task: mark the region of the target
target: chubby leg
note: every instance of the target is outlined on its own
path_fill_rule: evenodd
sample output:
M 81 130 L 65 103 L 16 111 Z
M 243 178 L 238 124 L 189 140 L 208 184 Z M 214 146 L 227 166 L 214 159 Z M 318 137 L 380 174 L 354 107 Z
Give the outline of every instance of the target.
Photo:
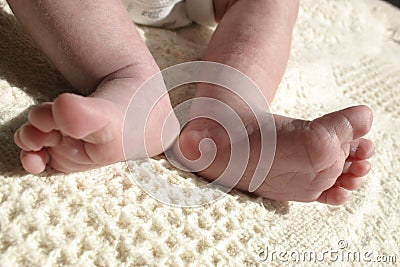
M 35 108 L 29 113 L 28 122 L 15 133 L 15 142 L 22 149 L 21 160 L 24 167 L 28 172 L 39 173 L 48 164 L 60 171 L 79 171 L 124 160 L 121 135 L 124 115 L 131 97 L 142 83 L 160 70 L 137 32 L 120 0 L 79 1 L 75 0 L 64 1 L 38 0 L 29 1 L 19 0 L 9 0 L 8 2 L 14 13 L 26 31 L 74 87 L 84 94 L 91 94 L 90 98 L 69 94 L 60 95 L 53 103 L 46 103 Z M 160 121 L 164 121 L 172 108 L 167 94 L 155 107 L 148 120 L 149 133 L 146 138 L 154 140 L 148 148 L 149 157 L 162 153 Z M 138 151 L 134 157 L 146 155 L 143 151 Z M 164 90 L 161 82 L 156 91 Z M 172 127 L 178 128 L 178 123 L 174 121 Z
M 260 196 L 278 200 L 315 201 L 331 204 L 343 204 L 347 198 L 346 190 L 356 190 L 361 184 L 361 177 L 369 171 L 369 164 L 366 160 L 373 155 L 374 146 L 370 141 L 360 138 L 369 131 L 372 120 L 372 113 L 366 106 L 358 106 L 332 113 L 311 121 L 306 121 L 274 115 L 277 133 L 277 141 L 276 154 L 270 171 L 264 182 L 255 192 Z M 298 11 L 298 1 L 288 0 L 221 1 L 215 0 L 216 19 L 220 21 L 204 57 L 205 60 L 220 62 L 232 66 L 247 75 L 256 83 L 268 102 L 272 101 L 285 69 L 288 58 L 292 31 Z M 179 158 L 182 163 L 193 169 L 198 169 L 193 163 L 184 159 L 194 160 L 200 157 L 199 145 L 201 140 L 208 138 L 213 140 L 217 147 L 216 157 L 209 167 L 198 173 L 211 180 L 218 179 L 228 164 L 231 148 L 228 135 L 220 125 L 208 119 L 194 119 L 186 126 L 180 136 L 179 142 L 173 149 L 180 149 L 184 158 Z M 253 132 L 248 132 L 250 145 L 250 157 L 245 173 L 236 188 L 248 190 L 251 178 L 257 165 L 260 154 L 261 135 L 253 116 L 244 102 L 227 90 L 211 85 L 199 84 L 195 97 L 207 97 L 217 99 L 231 106 L 243 121 L 245 125 L 252 125 Z M 195 101 L 192 110 L 206 107 L 197 107 Z M 201 150 L 205 155 L 208 151 Z

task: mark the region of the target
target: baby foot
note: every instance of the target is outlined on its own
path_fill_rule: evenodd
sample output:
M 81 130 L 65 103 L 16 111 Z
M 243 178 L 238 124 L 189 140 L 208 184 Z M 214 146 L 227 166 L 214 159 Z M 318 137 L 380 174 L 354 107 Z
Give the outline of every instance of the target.
M 36 107 L 29 112 L 28 122 L 15 132 L 14 141 L 22 150 L 20 158 L 23 166 L 28 172 L 39 173 L 43 171 L 47 164 L 57 170 L 64 172 L 73 172 L 87 170 L 124 160 L 122 137 L 123 122 L 127 103 L 123 104 L 99 97 L 84 97 L 72 94 L 62 94 L 52 103 L 45 103 Z M 160 141 L 161 129 L 159 121 L 163 121 L 172 108 L 167 97 L 158 103 L 149 119 L 150 135 L 145 137 L 153 140 L 147 148 L 149 156 L 154 156 L 162 153 L 163 149 Z
M 354 190 L 360 187 L 362 183 L 361 177 L 367 174 L 370 168 L 368 160 L 374 153 L 374 146 L 372 142 L 361 137 L 368 133 L 372 122 L 372 111 L 365 106 L 357 106 L 331 113 L 312 121 L 306 121 L 274 115 L 277 133 L 277 143 L 275 157 L 269 173 L 261 186 L 255 191 L 257 195 L 274 200 L 307 202 L 316 201 L 333 205 L 343 204 L 347 199 L 347 190 Z M 221 175 L 228 163 L 230 155 L 230 145 L 226 146 L 228 136 L 220 125 L 207 119 L 198 119 L 190 122 L 180 135 L 179 142 L 179 147 L 183 155 L 191 161 L 200 158 L 199 144 L 202 139 L 210 138 L 215 142 L 217 149 L 216 157 L 210 166 L 197 174 L 213 181 Z M 250 148 L 250 158 L 244 175 L 236 187 L 242 190 L 248 190 L 251 179 L 258 162 L 261 141 L 259 131 L 256 131 L 249 136 Z M 179 161 L 193 169 L 197 168 L 178 156 Z M 178 149 L 177 144 L 174 149 Z

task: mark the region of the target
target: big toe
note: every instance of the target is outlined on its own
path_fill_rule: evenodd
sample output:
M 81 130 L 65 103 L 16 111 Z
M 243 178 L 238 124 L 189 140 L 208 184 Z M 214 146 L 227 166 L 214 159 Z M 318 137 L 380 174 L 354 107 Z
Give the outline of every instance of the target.
M 210 166 L 213 161 L 215 157 L 216 148 L 214 142 L 209 136 L 207 130 L 201 131 L 185 128 L 179 137 L 178 142 L 176 142 L 173 148 L 174 155 L 175 155 L 180 163 L 191 169 L 191 171 L 200 171 Z
M 373 115 L 371 110 L 369 107 L 362 105 L 358 106 L 355 106 L 334 112 L 326 115 L 314 121 L 314 123 L 322 124 L 325 128 L 325 129 L 329 131 L 331 135 L 336 135 L 342 143 L 350 142 L 353 140 L 361 137 L 368 133 L 371 127 L 372 123 Z
M 82 139 L 88 142 L 95 143 L 106 143 L 113 139 L 115 134 L 113 130 L 116 127 L 112 127 L 111 124 L 117 122 L 119 117 L 122 119 L 121 111 L 117 109 L 113 103 L 105 99 L 89 97 L 84 97 L 77 95 L 65 93 L 56 98 L 52 107 L 52 112 L 55 123 L 60 131 L 65 134 L 77 139 Z

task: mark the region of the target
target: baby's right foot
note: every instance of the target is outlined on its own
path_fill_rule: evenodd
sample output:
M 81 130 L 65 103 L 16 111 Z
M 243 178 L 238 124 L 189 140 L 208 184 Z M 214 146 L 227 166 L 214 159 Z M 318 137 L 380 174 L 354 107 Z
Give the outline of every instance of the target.
M 347 199 L 347 190 L 354 190 L 360 187 L 362 182 L 360 178 L 368 173 L 370 166 L 367 160 L 373 155 L 374 149 L 372 142 L 361 137 L 368 133 L 372 122 L 372 113 L 370 109 L 364 106 L 356 106 L 329 114 L 312 121 L 306 121 L 274 115 L 277 133 L 277 143 L 275 157 L 268 175 L 261 186 L 254 193 L 258 195 L 275 200 L 286 201 L 290 200 L 304 202 L 317 201 L 334 205 L 343 204 Z M 225 169 L 230 159 L 230 152 L 229 137 L 220 125 L 210 120 L 204 119 L 197 119 L 190 122 L 180 135 L 179 146 L 183 155 L 188 159 L 193 161 L 200 157 L 199 144 L 202 139 L 211 138 L 216 145 L 217 149 L 216 157 L 210 166 L 198 174 L 210 180 L 216 180 Z M 245 173 L 236 187 L 243 190 L 248 190 L 251 179 L 258 162 L 260 150 L 260 134 L 257 130 L 249 135 L 250 147 L 250 157 Z M 191 169 L 197 169 L 198 166 L 191 166 L 190 162 L 177 158 Z M 206 158 L 207 151 L 201 151 Z

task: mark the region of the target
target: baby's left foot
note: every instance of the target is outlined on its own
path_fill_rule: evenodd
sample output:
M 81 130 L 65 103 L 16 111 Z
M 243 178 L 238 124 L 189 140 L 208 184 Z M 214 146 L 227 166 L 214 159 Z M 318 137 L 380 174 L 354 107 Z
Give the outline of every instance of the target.
M 37 106 L 30 111 L 28 117 L 28 122 L 15 132 L 14 139 L 15 143 L 22 149 L 21 156 L 21 163 L 28 172 L 39 173 L 48 165 L 59 171 L 66 172 L 72 172 L 83 171 L 125 160 L 122 138 L 123 123 L 127 106 L 126 102 L 116 101 L 95 96 L 91 97 L 85 97 L 73 94 L 62 94 L 52 103 L 47 103 Z M 151 130 L 146 136 L 149 140 L 147 148 L 148 156 L 154 156 L 163 152 L 161 141 L 161 129 L 160 121 L 164 121 L 172 109 L 167 95 L 156 104 L 149 118 L 148 126 Z M 142 140 L 131 140 L 133 144 Z M 132 139 L 141 139 L 137 136 L 132 136 Z
M 368 133 L 372 122 L 372 113 L 370 109 L 364 106 L 357 106 L 328 114 L 313 121 L 306 121 L 274 115 L 277 133 L 277 143 L 275 156 L 270 171 L 262 185 L 256 190 L 255 194 L 275 200 L 286 201 L 290 200 L 304 202 L 316 201 L 334 205 L 343 204 L 347 199 L 347 190 L 354 190 L 360 187 L 362 182 L 361 177 L 368 173 L 370 166 L 367 160 L 373 155 L 374 149 L 372 142 L 361 137 Z M 188 159 L 193 161 L 200 157 L 199 145 L 201 140 L 208 138 L 212 139 L 216 145 L 217 149 L 216 157 L 210 166 L 198 174 L 210 180 L 215 180 L 222 174 L 229 162 L 231 148 L 229 144 L 229 137 L 220 125 L 210 120 L 204 119 L 197 119 L 190 122 L 180 135 L 179 144 L 182 154 Z M 250 157 L 244 175 L 236 187 L 247 191 L 259 159 L 261 139 L 259 131 L 255 130 L 249 137 L 250 147 Z M 192 166 L 184 159 L 180 158 L 181 163 L 186 164 L 190 169 L 195 169 L 199 166 Z M 207 150 L 201 152 L 207 154 Z M 179 147 L 175 146 L 175 151 Z

